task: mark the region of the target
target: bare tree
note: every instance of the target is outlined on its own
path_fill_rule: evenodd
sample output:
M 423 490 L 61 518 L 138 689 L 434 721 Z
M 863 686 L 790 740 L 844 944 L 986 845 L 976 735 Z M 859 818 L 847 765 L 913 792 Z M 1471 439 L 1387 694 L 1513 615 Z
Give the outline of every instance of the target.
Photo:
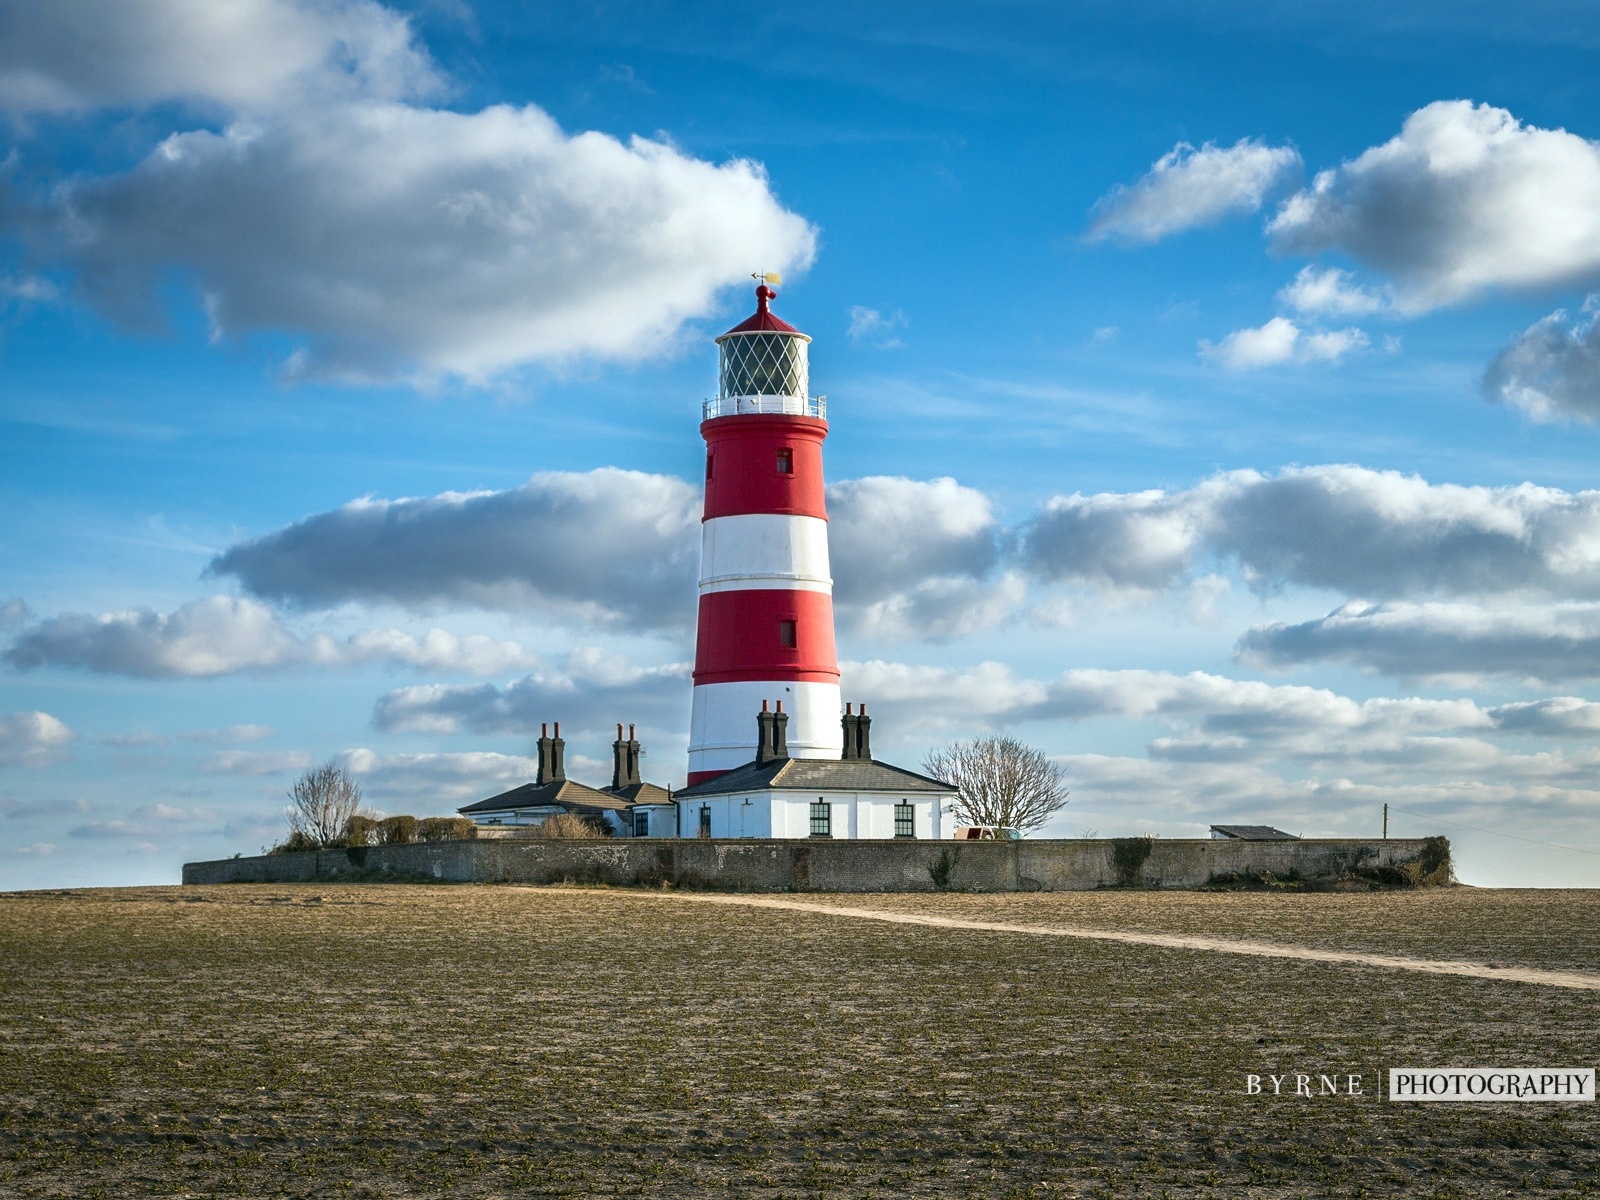
M 291 836 L 299 834 L 323 847 L 342 845 L 346 839 L 351 818 L 362 815 L 362 794 L 359 786 L 347 769 L 330 760 L 325 764 L 307 771 L 294 783 L 289 793 L 290 804 L 288 814 Z
M 927 754 L 922 767 L 927 774 L 955 785 L 959 794 L 954 811 L 960 823 L 1026 831 L 1038 828 L 1069 802 L 1064 768 L 1047 757 L 1044 752 L 1009 737 L 989 736 L 955 743 Z

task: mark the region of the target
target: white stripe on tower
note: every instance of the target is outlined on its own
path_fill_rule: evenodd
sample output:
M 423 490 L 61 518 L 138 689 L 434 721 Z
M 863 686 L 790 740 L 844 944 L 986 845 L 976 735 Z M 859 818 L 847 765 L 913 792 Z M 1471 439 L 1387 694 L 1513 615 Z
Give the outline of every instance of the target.
M 706 487 L 688 782 L 693 785 L 755 758 L 756 716 L 763 701 L 781 701 L 788 715 L 788 753 L 797 758 L 838 758 L 842 752 L 840 702 L 828 556 L 821 448 L 828 429 L 820 401 L 808 397 L 807 337 L 770 313 L 769 301 L 777 294 L 762 284 L 756 314 L 721 337 L 719 397 L 707 403 L 701 430 L 707 444 Z

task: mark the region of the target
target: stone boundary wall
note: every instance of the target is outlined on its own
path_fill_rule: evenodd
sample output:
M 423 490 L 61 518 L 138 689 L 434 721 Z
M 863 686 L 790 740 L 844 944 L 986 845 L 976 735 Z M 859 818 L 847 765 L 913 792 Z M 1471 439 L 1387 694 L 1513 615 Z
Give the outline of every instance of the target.
M 939 841 L 715 840 L 635 839 L 563 841 L 485 839 L 301 852 L 184 864 L 183 884 L 312 882 L 354 875 L 368 879 L 386 874 L 461 882 L 592 883 L 762 891 L 909 892 L 948 889 L 978 891 L 1085 890 L 1133 882 L 1145 887 L 1196 888 L 1230 875 L 1292 877 L 1311 882 L 1418 862 L 1426 844 L 1422 839 L 1314 839 L 1268 842 L 1209 839 L 1084 839 L 965 842 Z

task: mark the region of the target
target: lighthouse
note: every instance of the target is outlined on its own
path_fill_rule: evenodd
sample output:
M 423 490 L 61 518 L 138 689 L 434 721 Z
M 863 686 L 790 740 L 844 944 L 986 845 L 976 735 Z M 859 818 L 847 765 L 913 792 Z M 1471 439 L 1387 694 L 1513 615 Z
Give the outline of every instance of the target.
M 809 395 L 808 336 L 772 313 L 775 277 L 759 277 L 756 313 L 719 337 L 718 394 L 703 403 L 701 433 L 706 445 L 704 510 L 688 778 L 691 788 L 752 760 L 756 749 L 756 713 L 765 709 L 786 714 L 788 756 L 801 759 L 841 759 L 843 736 L 827 535 L 822 448 L 828 431 L 824 398 Z

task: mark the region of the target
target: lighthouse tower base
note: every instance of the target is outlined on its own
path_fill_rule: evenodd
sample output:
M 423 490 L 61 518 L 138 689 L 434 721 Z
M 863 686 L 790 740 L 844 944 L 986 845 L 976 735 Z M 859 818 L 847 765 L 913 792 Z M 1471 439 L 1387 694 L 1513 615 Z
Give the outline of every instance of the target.
M 704 684 L 694 687 L 691 729 L 695 738 L 689 748 L 688 784 L 692 786 L 750 761 L 752 754 L 752 714 L 780 700 L 789 716 L 788 743 L 790 757 L 805 759 L 840 759 L 843 747 L 841 694 L 839 683 L 763 681 Z

